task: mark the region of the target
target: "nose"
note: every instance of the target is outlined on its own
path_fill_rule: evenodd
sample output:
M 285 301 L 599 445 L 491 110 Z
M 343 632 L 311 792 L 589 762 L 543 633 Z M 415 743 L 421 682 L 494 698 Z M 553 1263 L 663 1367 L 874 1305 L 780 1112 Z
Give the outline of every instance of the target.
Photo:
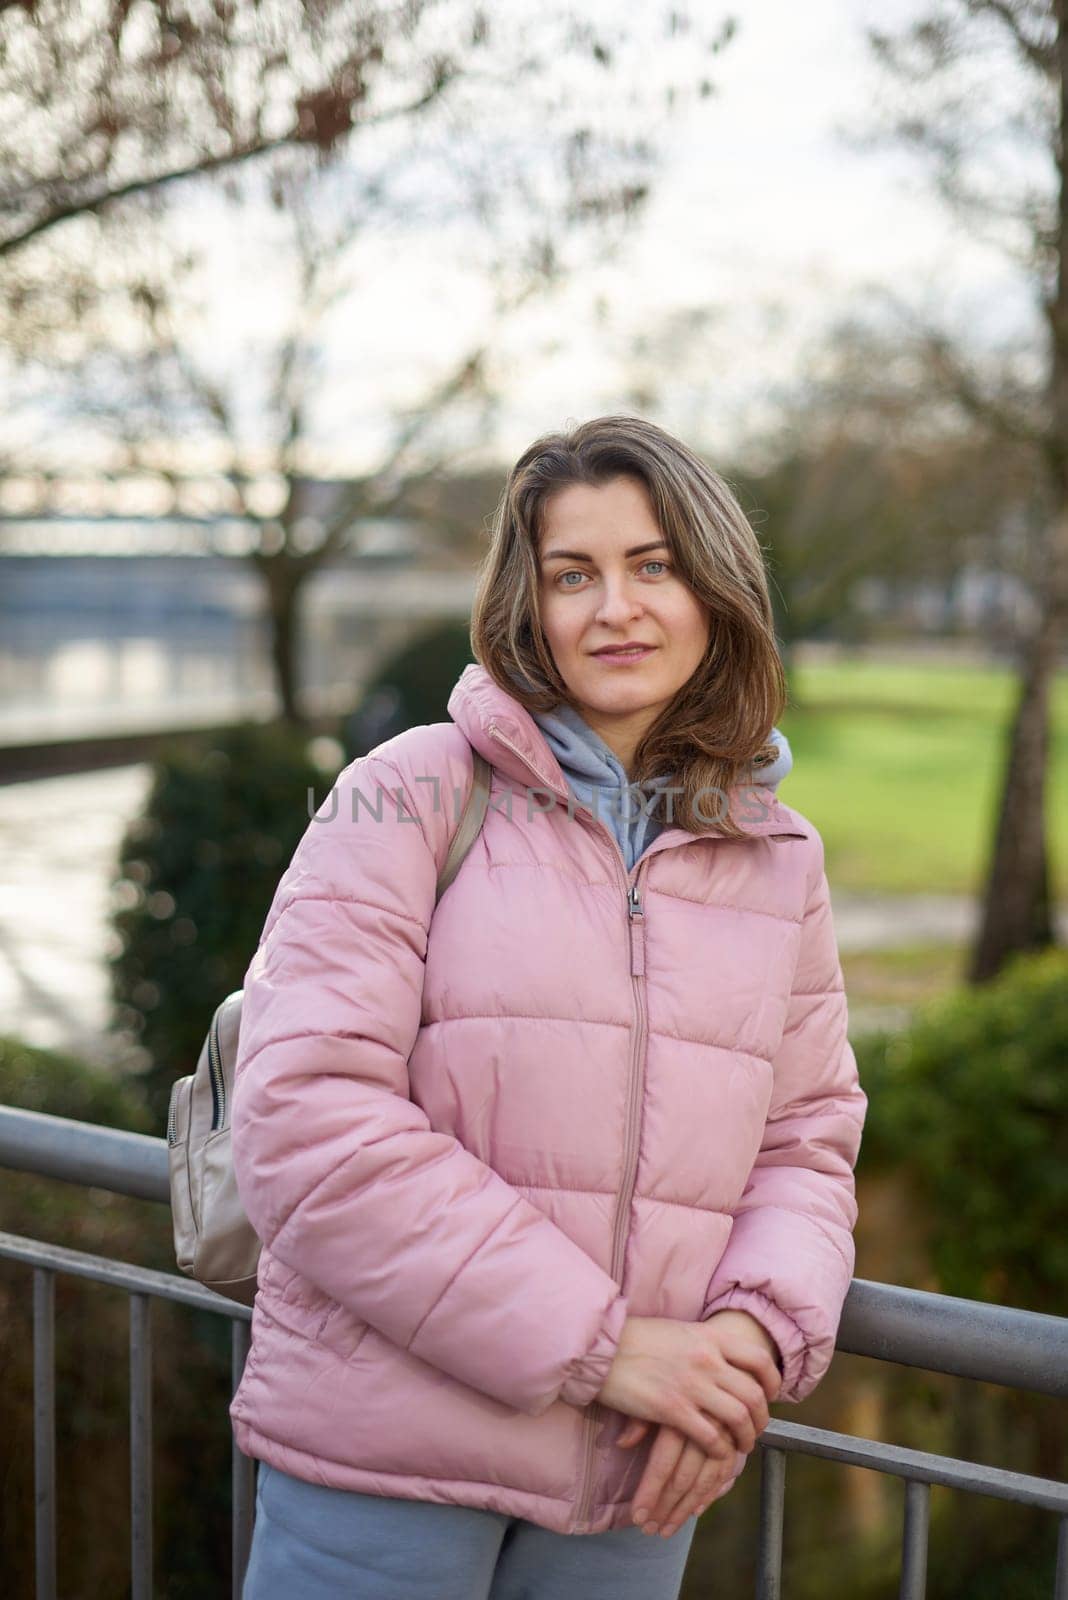
M 596 620 L 610 626 L 623 626 L 642 613 L 641 596 L 629 588 L 625 576 L 617 579 L 606 579 L 600 602 L 596 609 Z

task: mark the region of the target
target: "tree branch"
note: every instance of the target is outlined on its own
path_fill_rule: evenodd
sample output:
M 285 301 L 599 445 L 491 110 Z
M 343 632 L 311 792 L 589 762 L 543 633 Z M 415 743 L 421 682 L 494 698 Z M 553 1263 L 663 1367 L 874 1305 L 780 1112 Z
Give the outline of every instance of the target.
M 317 126 L 298 121 L 288 133 L 271 140 L 258 140 L 213 156 L 209 156 L 164 173 L 141 177 L 103 191 L 94 196 L 81 197 L 62 205 L 0 242 L 0 259 L 75 216 L 98 213 L 135 195 L 161 189 L 167 186 L 241 164 L 247 161 L 281 149 L 311 146 L 322 149 Z M 409 103 L 360 121 L 359 127 L 377 126 L 421 111 L 442 93 L 452 76 L 437 77 L 425 93 Z
M 970 15 L 978 17 L 990 15 L 998 19 L 1009 33 L 1025 61 L 1045 76 L 1053 80 L 1057 71 L 1055 33 L 1047 40 L 1033 38 L 1024 31 L 1020 15 L 1006 0 L 963 0 L 965 8 Z

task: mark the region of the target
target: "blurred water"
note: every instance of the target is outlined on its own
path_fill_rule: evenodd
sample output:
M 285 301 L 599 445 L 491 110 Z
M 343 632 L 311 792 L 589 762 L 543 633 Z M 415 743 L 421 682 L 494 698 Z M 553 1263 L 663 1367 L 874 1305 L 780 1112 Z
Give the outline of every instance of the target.
M 0 558 L 0 745 L 158 729 L 272 715 L 277 706 L 261 583 L 245 562 L 216 557 L 7 557 Z M 300 609 L 300 687 L 310 709 L 350 710 L 382 655 L 406 641 L 421 624 L 470 612 L 472 573 L 376 572 L 343 568 L 323 570 L 309 581 Z
M 120 1059 L 123 1051 L 105 1037 L 108 1021 L 107 975 L 103 957 L 109 947 L 108 908 L 119 843 L 125 823 L 138 812 L 146 797 L 151 769 L 143 764 L 0 786 L 0 860 L 4 865 L 0 886 L 0 1031 L 40 1046 L 69 1049 L 96 1061 Z

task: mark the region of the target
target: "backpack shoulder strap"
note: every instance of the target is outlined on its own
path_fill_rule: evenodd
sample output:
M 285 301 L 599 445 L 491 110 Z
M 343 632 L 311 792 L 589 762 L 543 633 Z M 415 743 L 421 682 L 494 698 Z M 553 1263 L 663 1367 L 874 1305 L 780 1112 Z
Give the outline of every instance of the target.
M 242 1207 L 230 1156 L 231 1103 L 236 1073 L 243 990 L 235 990 L 217 1006 L 194 1073 L 176 1081 L 172 1087 L 167 1128 L 169 1179 L 176 1257 L 180 1270 L 241 1304 L 252 1304 L 257 1284 L 257 1264 L 261 1245 Z M 451 882 L 479 832 L 489 804 L 491 766 L 474 748 L 472 782 L 438 882 L 438 899 Z M 209 1162 L 205 1145 L 221 1134 L 222 1146 L 213 1143 Z M 194 1211 L 191 1197 L 195 1191 L 200 1197 L 199 1211 Z
M 438 900 L 456 875 L 462 862 L 480 831 L 488 806 L 490 790 L 491 768 L 488 761 L 472 746 L 473 768 L 473 781 L 455 832 L 451 840 L 445 863 L 438 879 L 437 896 Z

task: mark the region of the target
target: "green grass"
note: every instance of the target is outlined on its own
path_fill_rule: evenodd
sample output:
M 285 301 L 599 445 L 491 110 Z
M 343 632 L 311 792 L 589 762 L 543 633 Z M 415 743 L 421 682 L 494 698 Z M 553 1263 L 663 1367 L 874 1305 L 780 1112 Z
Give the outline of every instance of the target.
M 968 950 L 960 945 L 923 943 L 877 950 L 848 951 L 842 954 L 841 960 L 851 1000 L 875 1006 L 915 1005 L 953 989 L 963 983 Z
M 924 943 L 876 950 L 842 951 L 841 958 L 845 987 L 849 998 L 850 1034 L 853 1038 L 871 1028 L 904 1028 L 917 1008 L 964 985 L 968 950 L 962 945 Z
M 979 892 L 985 875 L 1016 685 L 1008 669 L 858 661 L 798 667 L 793 678 L 793 701 L 779 724 L 790 740 L 795 765 L 778 794 L 818 826 L 825 843 L 828 875 L 837 887 L 889 892 Z M 1068 673 L 1062 673 L 1055 687 L 1047 803 L 1053 891 L 1057 900 L 1068 900 Z

